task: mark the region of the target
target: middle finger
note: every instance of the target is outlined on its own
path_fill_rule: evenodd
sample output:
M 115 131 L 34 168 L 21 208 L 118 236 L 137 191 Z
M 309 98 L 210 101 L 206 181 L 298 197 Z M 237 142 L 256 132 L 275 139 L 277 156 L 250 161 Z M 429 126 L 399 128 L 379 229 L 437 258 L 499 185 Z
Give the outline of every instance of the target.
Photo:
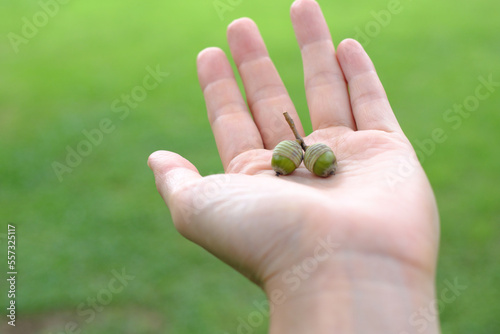
M 287 111 L 294 120 L 300 134 L 304 135 L 303 129 L 293 104 L 281 79 L 275 67 L 270 58 L 263 40 L 255 23 L 251 19 L 244 18 L 234 21 L 228 28 L 228 41 L 232 55 L 244 84 L 248 104 L 262 137 L 265 148 L 271 149 L 284 139 L 294 139 L 293 135 L 283 116 L 283 112 Z

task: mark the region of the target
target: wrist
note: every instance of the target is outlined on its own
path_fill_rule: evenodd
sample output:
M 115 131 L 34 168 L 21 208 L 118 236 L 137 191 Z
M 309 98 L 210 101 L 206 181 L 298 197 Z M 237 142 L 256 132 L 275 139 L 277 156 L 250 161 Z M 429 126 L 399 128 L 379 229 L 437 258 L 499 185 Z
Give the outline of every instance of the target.
M 345 255 L 343 260 L 336 259 L 337 263 L 323 263 L 317 266 L 316 270 L 306 274 L 298 271 L 290 271 L 274 277 L 266 282 L 265 290 L 269 300 L 271 317 L 270 334 L 316 333 L 390 333 L 399 334 L 422 333 L 439 333 L 438 317 L 435 311 L 435 294 L 434 273 L 428 273 L 410 265 L 402 264 L 392 259 L 373 256 L 368 260 L 365 255 Z M 418 317 L 423 311 L 424 317 Z

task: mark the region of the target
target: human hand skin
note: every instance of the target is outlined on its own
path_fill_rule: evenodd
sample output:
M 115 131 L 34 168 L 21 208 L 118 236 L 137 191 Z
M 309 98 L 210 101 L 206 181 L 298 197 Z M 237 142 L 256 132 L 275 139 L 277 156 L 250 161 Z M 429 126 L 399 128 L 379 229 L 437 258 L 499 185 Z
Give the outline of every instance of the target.
M 388 171 L 394 171 L 403 158 L 417 161 L 411 145 L 399 126 L 371 60 L 358 42 L 348 39 L 340 43 L 336 52 L 319 6 L 314 0 L 296 0 L 291 9 L 291 18 L 303 58 L 305 86 L 313 132 L 306 137 L 292 102 L 268 54 L 257 27 L 249 18 L 237 19 L 228 28 L 229 46 L 245 88 L 247 102 L 241 95 L 229 62 L 222 49 L 208 48 L 199 54 L 197 62 L 199 79 L 206 101 L 209 119 L 226 174 L 201 177 L 194 165 L 175 153 L 163 151 L 154 152 L 147 161 L 154 173 L 157 187 L 170 210 L 175 226 L 182 235 L 198 244 L 248 277 L 266 292 L 271 308 L 270 333 L 439 333 L 437 316 L 427 317 L 425 326 L 415 327 L 414 313 L 435 306 L 435 275 L 439 238 L 439 219 L 433 192 L 421 166 L 416 162 L 401 181 L 393 184 L 387 180 Z M 288 110 L 307 145 L 320 141 L 332 147 L 338 159 L 337 174 L 325 179 L 314 176 L 302 165 L 291 175 L 277 177 L 270 165 L 272 150 L 279 141 L 295 138 L 281 114 Z

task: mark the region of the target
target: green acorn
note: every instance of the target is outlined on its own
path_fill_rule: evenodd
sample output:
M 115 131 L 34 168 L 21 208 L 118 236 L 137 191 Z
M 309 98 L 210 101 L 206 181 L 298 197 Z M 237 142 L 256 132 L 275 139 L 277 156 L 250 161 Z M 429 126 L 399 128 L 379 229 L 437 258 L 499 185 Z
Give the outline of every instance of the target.
M 316 175 L 322 177 L 327 177 L 334 174 L 337 168 L 337 163 L 336 158 L 331 148 L 323 143 L 317 143 L 310 146 L 306 148 L 304 159 L 304 163 L 307 169 Z
M 275 147 L 273 152 L 271 164 L 273 169 L 276 173 L 276 175 L 286 175 L 291 173 L 301 164 L 303 157 L 303 152 L 302 148 L 296 141 L 290 140 L 286 140 L 281 142 Z

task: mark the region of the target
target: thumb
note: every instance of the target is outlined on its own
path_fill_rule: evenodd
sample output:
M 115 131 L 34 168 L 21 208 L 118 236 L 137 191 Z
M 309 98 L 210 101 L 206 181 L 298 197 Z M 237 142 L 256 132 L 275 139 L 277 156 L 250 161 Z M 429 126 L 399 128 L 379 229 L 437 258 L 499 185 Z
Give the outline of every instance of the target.
M 153 171 L 157 188 L 160 194 L 171 210 L 172 198 L 174 193 L 186 187 L 186 185 L 201 178 L 200 174 L 195 166 L 183 157 L 175 153 L 166 151 L 156 151 L 149 156 L 148 161 L 148 165 Z

